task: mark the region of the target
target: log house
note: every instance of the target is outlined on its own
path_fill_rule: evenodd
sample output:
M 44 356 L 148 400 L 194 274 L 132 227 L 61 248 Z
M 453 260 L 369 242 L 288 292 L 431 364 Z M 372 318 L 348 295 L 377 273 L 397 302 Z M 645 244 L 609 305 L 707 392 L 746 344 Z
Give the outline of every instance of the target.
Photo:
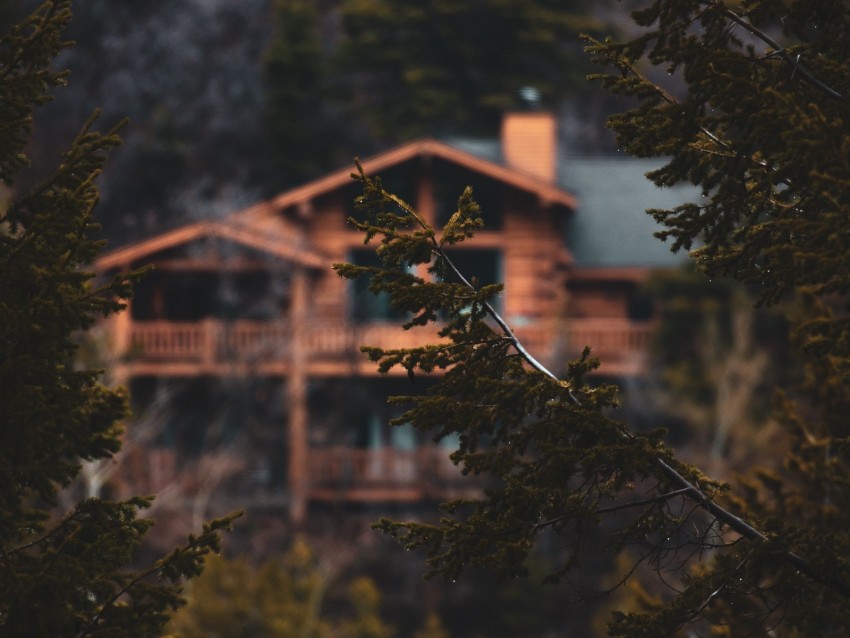
M 358 349 L 361 344 L 395 347 L 418 344 L 433 336 L 427 328 L 404 331 L 385 301 L 334 275 L 331 263 L 372 259 L 359 234 L 346 223 L 357 188 L 348 167 L 216 221 L 197 222 L 109 252 L 100 258 L 96 268 L 103 273 L 154 264 L 154 270 L 140 285 L 128 309 L 110 320 L 111 349 L 119 356 L 114 372 L 141 404 L 152 401 L 154 387 L 163 380 L 180 381 L 189 394 L 185 419 L 176 416 L 147 448 L 160 476 L 165 458 L 176 468 L 194 444 L 188 421 L 203 429 L 204 407 L 216 401 L 216 391 L 205 389 L 218 379 L 254 379 L 258 402 L 280 403 L 264 417 L 264 427 L 281 435 L 260 446 L 266 456 L 244 472 L 258 478 L 264 489 L 242 488 L 286 508 L 292 521 L 304 522 L 313 503 L 411 503 L 455 495 L 468 488 L 448 459 L 446 449 L 402 428 L 387 429 L 388 407 L 375 407 L 404 380 L 380 378 Z M 448 143 L 430 139 L 414 141 L 362 162 L 364 167 L 436 225 L 448 218 L 464 185 L 470 185 L 485 214 L 486 228 L 455 254 L 459 266 L 483 281 L 505 281 L 498 307 L 532 353 L 555 370 L 588 344 L 604 362 L 602 373 L 613 377 L 640 374 L 652 329 L 651 312 L 634 318 L 628 297 L 648 271 L 644 266 L 582 268 L 569 244 L 569 223 L 582 212 L 575 195 L 559 185 L 555 117 L 547 112 L 525 112 L 505 115 L 500 158 L 488 159 Z

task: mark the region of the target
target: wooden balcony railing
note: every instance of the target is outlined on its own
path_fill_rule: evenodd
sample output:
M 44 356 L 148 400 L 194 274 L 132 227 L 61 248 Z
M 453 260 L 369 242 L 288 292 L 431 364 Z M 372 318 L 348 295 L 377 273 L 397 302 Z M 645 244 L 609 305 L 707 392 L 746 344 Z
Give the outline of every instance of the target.
M 236 357 L 253 358 L 279 358 L 285 356 L 289 350 L 293 336 L 291 326 L 286 322 L 239 321 L 228 322 L 206 320 L 198 322 L 176 322 L 162 321 L 132 322 L 129 331 L 129 355 L 134 358 L 164 360 L 186 360 L 211 361 Z M 396 324 L 371 324 L 363 326 L 335 322 L 311 324 L 302 328 L 305 350 L 309 355 L 318 356 L 330 355 L 335 356 L 350 352 L 357 352 L 363 343 L 383 347 L 414 347 L 435 336 L 435 331 L 420 330 L 404 331 Z
M 604 358 L 611 357 L 622 357 L 632 355 L 641 355 L 648 352 L 655 329 L 655 324 L 651 322 L 636 322 L 625 319 L 613 318 L 594 319 L 583 318 L 569 320 L 566 325 L 567 343 L 567 350 L 571 353 L 578 353 L 586 346 L 590 346 L 595 356 Z
M 451 462 L 448 450 L 435 446 L 427 446 L 409 450 L 401 450 L 392 448 L 358 449 L 342 447 L 314 448 L 308 451 L 308 481 L 310 497 L 319 499 L 336 497 L 351 498 L 353 494 L 357 500 L 408 500 L 431 497 L 444 497 L 458 494 L 459 490 L 468 491 L 475 488 L 472 482 L 461 474 L 460 469 Z
M 213 363 L 217 362 L 282 360 L 287 357 L 292 343 L 293 331 L 288 323 L 240 320 L 231 322 L 206 320 L 198 322 L 171 322 L 165 321 L 129 322 L 128 353 L 131 359 L 141 361 Z M 586 345 L 591 346 L 595 355 L 605 359 L 624 360 L 637 358 L 648 350 L 653 329 L 653 324 L 633 322 L 625 319 L 571 319 L 556 327 L 549 324 L 528 325 L 516 329 L 517 335 L 531 352 L 544 354 L 556 351 L 559 355 L 574 356 Z M 341 322 L 315 322 L 301 328 L 304 351 L 310 359 L 328 359 L 356 355 L 363 344 L 387 348 L 413 347 L 437 339 L 433 326 L 404 331 L 395 323 L 378 323 L 359 325 Z

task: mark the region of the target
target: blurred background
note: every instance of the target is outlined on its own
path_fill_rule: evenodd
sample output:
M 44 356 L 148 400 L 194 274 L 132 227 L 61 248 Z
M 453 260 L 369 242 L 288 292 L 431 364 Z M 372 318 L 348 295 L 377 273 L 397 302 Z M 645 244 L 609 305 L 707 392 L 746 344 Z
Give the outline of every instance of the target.
M 645 208 L 672 206 L 693 195 L 687 188 L 658 192 L 642 177 L 654 164 L 622 158 L 604 120 L 628 106 L 585 78 L 592 71 L 578 34 L 616 35 L 629 24 L 627 9 L 636 2 L 527 0 L 79 0 L 68 37 L 76 42 L 58 62 L 70 71 L 69 85 L 37 115 L 30 181 L 49 170 L 92 111 L 100 109 L 99 128 L 106 129 L 127 118 L 121 147 L 111 155 L 100 181 L 102 197 L 97 213 L 109 251 L 132 245 L 195 222 L 215 220 L 352 165 L 352 158 L 376 155 L 418 138 L 462 141 L 473 151 L 498 138 L 505 112 L 537 109 L 555 114 L 560 186 L 578 197 L 577 219 L 589 220 L 573 230 L 571 250 L 587 267 L 637 269 L 602 296 L 628 295 L 630 319 L 653 322 L 653 337 L 643 346 L 647 363 L 636 373 L 599 379 L 617 381 L 622 391 L 621 417 L 637 428 L 668 427 L 672 443 L 721 479 L 749 464 L 752 450 L 773 443 L 768 390 L 785 382 L 786 328 L 779 312 L 755 311 L 746 291 L 701 278 L 654 240 Z M 287 411 L 286 391 L 281 382 L 249 375 L 165 380 L 153 374 L 132 382 L 134 417 L 127 425 L 125 450 L 111 463 L 88 467 L 76 494 L 159 493 L 149 516 L 158 522 L 149 550 L 153 556 L 209 518 L 242 506 L 248 510 L 202 577 L 188 588 L 189 605 L 175 617 L 171 631 L 180 636 L 412 636 L 419 638 L 602 636 L 608 610 L 630 604 L 630 593 L 617 585 L 625 565 L 590 556 L 573 581 L 544 586 L 547 558 L 565 549 L 543 543 L 523 581 L 502 581 L 474 570 L 457 582 L 423 579 L 423 557 L 406 552 L 368 527 L 381 515 L 427 519 L 437 514 L 433 503 L 328 503 L 312 508 L 307 521 L 295 525 L 279 505 L 256 496 L 270 485 L 285 490 L 285 471 L 268 451 L 287 445 L 279 425 Z M 372 428 L 369 415 L 396 416 L 383 405 L 386 394 L 408 391 L 393 381 L 378 389 L 354 377 L 342 383 L 315 383 L 308 389 L 313 426 L 336 440 L 369 447 L 336 425 L 344 415 Z M 258 292 L 229 276 L 217 279 L 216 302 L 231 307 L 266 300 L 276 292 L 270 283 Z M 0 20 L 7 26 L 34 1 L 0 1 Z M 84 355 L 110 368 L 108 339 L 89 343 Z M 646 241 L 619 252 L 610 229 L 639 233 Z M 190 281 L 182 294 L 200 304 Z M 401 448 L 411 444 L 401 434 L 393 442 Z

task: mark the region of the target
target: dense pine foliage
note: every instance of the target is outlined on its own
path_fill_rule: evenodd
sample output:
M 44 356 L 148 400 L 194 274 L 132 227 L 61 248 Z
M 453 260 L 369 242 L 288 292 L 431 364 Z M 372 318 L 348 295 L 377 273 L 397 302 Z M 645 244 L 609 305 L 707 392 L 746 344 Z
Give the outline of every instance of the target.
M 412 374 L 442 372 L 427 394 L 393 399 L 410 407 L 400 419 L 438 437 L 456 436 L 460 443 L 452 458 L 467 474 L 486 478 L 488 487 L 480 498 L 446 503 L 439 523 L 381 521 L 378 526 L 410 548 L 425 550 L 431 571 L 454 579 L 472 565 L 486 565 L 509 575 L 522 575 L 528 553 L 540 540 L 566 549 L 551 570 L 551 579 L 564 579 L 592 551 L 614 552 L 626 563 L 623 580 L 640 571 L 658 575 L 657 583 L 645 590 L 639 610 L 613 615 L 612 636 L 725 635 L 842 636 L 847 627 L 850 574 L 846 509 L 848 480 L 846 409 L 850 394 L 846 376 L 848 352 L 847 221 L 850 217 L 847 106 L 850 16 L 847 2 L 680 0 L 645 2 L 633 17 L 642 31 L 628 42 L 589 40 L 591 55 L 614 72 L 598 76 L 610 90 L 635 98 L 637 106 L 611 119 L 621 148 L 635 156 L 668 158 L 665 166 L 649 176 L 661 187 L 687 181 L 702 188 L 703 198 L 670 211 L 652 211 L 674 249 L 692 249 L 696 265 L 709 276 L 725 275 L 754 288 L 761 303 L 790 303 L 799 385 L 776 396 L 775 418 L 784 426 L 786 454 L 763 459 L 738 485 L 726 486 L 681 463 L 663 441 L 663 431 L 635 432 L 611 417 L 614 389 L 585 383 L 594 361 L 586 355 L 559 377 L 536 363 L 490 304 L 500 287 L 471 285 L 457 274 L 445 248 L 470 239 L 482 221 L 469 191 L 459 199 L 457 213 L 443 230 L 430 228 L 413 209 L 366 175 L 358 205 L 370 214 L 367 222 L 352 222 L 376 243 L 383 267 L 336 266 L 342 277 L 370 276 L 372 290 L 387 292 L 411 326 L 445 319 L 441 343 L 398 352 L 364 348 L 382 371 L 400 365 Z M 656 66 L 685 83 L 675 94 L 647 78 Z M 429 278 L 411 274 L 411 264 L 428 264 Z
M 71 17 L 70 2 L 46 2 L 0 40 L 0 177 L 16 196 L 3 204 L 0 219 L 0 465 L 0 634 L 7 636 L 157 636 L 171 609 L 179 606 L 181 581 L 200 572 L 205 554 L 219 546 L 218 530 L 229 524 L 227 520 L 216 521 L 150 567 L 135 571 L 126 568 L 152 522 L 137 517 L 152 499 L 138 497 L 121 503 L 88 498 L 66 513 L 54 509 L 57 493 L 68 485 L 79 471 L 81 462 L 109 457 L 119 449 L 120 423 L 126 411 L 125 392 L 101 385 L 99 371 L 79 368 L 75 360 L 80 335 L 97 317 L 117 312 L 128 295 L 133 277 L 120 277 L 98 286 L 87 269 L 103 245 L 91 216 L 99 195 L 94 184 L 107 152 L 119 142 L 115 131 L 96 133 L 94 116 L 87 121 L 52 173 L 29 189 L 20 189 L 17 177 L 28 164 L 27 148 L 34 109 L 52 99 L 53 91 L 65 83 L 67 74 L 51 68 L 59 51 L 68 45 L 62 36 Z

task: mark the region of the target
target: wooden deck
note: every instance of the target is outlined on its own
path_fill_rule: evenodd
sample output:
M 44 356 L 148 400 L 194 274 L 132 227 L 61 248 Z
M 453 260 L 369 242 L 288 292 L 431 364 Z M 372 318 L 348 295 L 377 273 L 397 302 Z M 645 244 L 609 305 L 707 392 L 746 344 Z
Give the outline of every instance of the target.
M 449 450 L 429 444 L 409 451 L 386 447 L 371 449 L 349 448 L 341 446 L 326 448 L 312 448 L 307 451 L 307 498 L 314 501 L 391 502 L 414 502 L 422 500 L 439 500 L 463 496 L 475 496 L 479 491 L 474 481 L 462 476 L 459 468 L 449 460 Z M 174 448 L 138 447 L 124 458 L 120 476 L 121 481 L 148 491 L 184 497 L 211 485 L 204 485 L 200 470 L 187 471 L 178 461 Z M 236 455 L 224 453 L 217 456 L 220 465 L 229 466 L 226 484 L 251 483 L 251 471 L 245 468 L 244 459 Z M 253 496 L 263 496 L 263 501 L 283 503 L 288 500 L 288 490 L 282 487 L 253 485 L 250 491 Z M 218 497 L 226 497 L 228 492 L 224 484 L 213 488 Z
M 475 495 L 474 483 L 461 475 L 460 469 L 449 460 L 449 450 L 432 445 L 409 450 L 400 450 L 391 448 L 359 449 L 336 447 L 321 449 L 312 448 L 308 453 L 309 499 L 321 501 L 339 500 L 367 502 L 411 502 L 427 499 L 440 499 Z
M 170 366 L 175 374 L 206 374 L 253 366 L 255 371 L 273 374 L 287 374 L 293 331 L 289 323 L 239 320 L 231 322 L 207 320 L 199 322 L 171 322 L 165 321 L 129 322 L 125 361 L 129 374 L 168 374 Z M 544 360 L 556 358 L 555 365 L 579 354 L 586 344 L 603 360 L 603 370 L 611 374 L 639 374 L 653 331 L 653 325 L 620 319 L 576 319 L 566 321 L 556 328 L 544 325 L 527 325 L 516 329 L 517 335 L 529 351 Z M 314 322 L 300 328 L 302 347 L 308 363 L 308 374 L 316 375 L 350 373 L 352 364 L 365 373 L 374 368 L 359 351 L 361 345 L 395 348 L 415 347 L 436 340 L 434 327 L 415 328 L 406 332 L 396 323 L 375 323 L 362 325 Z

